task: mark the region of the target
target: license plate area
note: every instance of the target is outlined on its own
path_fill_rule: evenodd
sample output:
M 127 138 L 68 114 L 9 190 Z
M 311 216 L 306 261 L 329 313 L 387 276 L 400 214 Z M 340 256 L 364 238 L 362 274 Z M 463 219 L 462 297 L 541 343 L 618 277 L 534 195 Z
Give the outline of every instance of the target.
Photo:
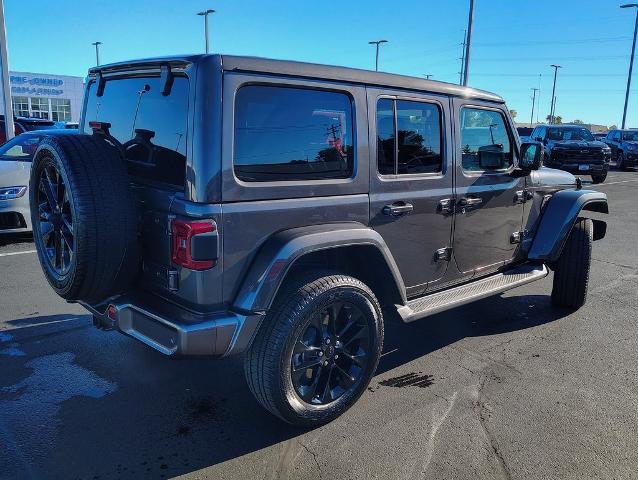
M 583 164 L 579 165 L 579 171 L 588 171 L 590 169 L 589 165 L 581 165 Z

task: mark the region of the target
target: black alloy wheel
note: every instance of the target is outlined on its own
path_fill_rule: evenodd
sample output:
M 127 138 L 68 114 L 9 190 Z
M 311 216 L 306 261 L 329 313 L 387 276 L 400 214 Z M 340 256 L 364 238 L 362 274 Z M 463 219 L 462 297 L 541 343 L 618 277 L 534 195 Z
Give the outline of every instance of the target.
M 53 159 L 47 159 L 45 166 L 40 172 L 38 183 L 38 190 L 36 194 L 38 209 L 38 214 L 34 231 L 40 238 L 50 266 L 58 277 L 64 277 L 71 268 L 75 252 L 74 225 L 70 198 L 67 188 L 58 168 Z
M 291 361 L 291 374 L 293 387 L 298 396 L 306 403 L 314 405 L 326 405 L 338 399 L 345 393 L 355 388 L 361 380 L 370 359 L 371 338 L 370 329 L 363 312 L 356 305 L 340 300 L 336 300 L 313 316 L 305 329 L 296 341 L 293 349 Z

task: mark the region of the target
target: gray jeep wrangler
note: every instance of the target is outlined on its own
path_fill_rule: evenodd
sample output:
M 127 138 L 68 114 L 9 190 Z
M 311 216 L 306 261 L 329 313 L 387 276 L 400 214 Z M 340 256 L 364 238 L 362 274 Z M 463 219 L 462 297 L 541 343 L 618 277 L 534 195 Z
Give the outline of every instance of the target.
M 537 280 L 554 270 L 552 300 L 556 306 L 578 308 L 585 303 L 593 241 L 604 237 L 607 223 L 586 217 L 587 212 L 608 213 L 606 195 L 586 189 L 569 173 L 541 167 L 542 143 L 521 143 L 502 98 L 491 93 L 423 79 L 337 67 L 221 55 L 198 55 L 133 61 L 96 67 L 89 71 L 79 135 L 47 136 L 35 154 L 30 181 L 30 202 L 39 261 L 50 284 L 62 298 L 85 305 L 99 328 L 116 329 L 167 355 L 210 355 L 220 357 L 245 352 L 245 376 L 256 399 L 269 411 L 292 424 L 315 425 L 330 421 L 352 406 L 371 380 L 383 349 L 384 316 L 409 322 Z

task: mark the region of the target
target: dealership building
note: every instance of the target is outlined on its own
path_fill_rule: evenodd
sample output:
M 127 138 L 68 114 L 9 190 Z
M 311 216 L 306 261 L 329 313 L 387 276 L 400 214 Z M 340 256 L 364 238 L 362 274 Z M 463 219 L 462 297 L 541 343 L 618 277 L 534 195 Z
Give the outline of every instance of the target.
M 40 73 L 16 72 L 11 71 L 9 77 L 14 115 L 22 117 L 33 117 L 57 121 L 78 122 L 82 106 L 84 78 L 72 76 L 55 75 Z

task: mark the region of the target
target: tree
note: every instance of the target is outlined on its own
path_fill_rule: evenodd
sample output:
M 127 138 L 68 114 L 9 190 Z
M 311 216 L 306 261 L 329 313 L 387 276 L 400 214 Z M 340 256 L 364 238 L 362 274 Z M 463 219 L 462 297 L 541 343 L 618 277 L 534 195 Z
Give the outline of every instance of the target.
M 575 124 L 583 125 L 585 123 L 581 120 L 577 119 L 575 121 L 574 119 L 572 123 Z
M 609 126 L 608 129 L 610 130 L 614 130 L 618 128 L 616 124 L 613 124 Z
M 510 116 L 511 114 L 512 119 L 515 119 L 517 115 L 517 111 L 515 110 L 509 110 Z
M 555 116 L 555 120 L 554 123 L 557 124 L 562 124 L 562 117 L 560 116 Z

